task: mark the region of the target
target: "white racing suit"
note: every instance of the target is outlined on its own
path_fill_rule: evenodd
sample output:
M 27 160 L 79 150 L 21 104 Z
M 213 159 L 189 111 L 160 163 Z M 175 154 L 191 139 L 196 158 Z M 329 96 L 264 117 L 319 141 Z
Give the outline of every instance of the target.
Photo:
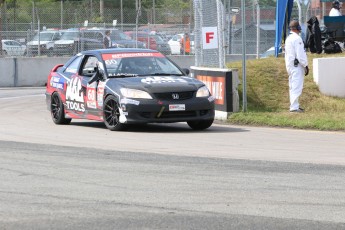
M 302 93 L 303 85 L 304 80 L 305 68 L 308 64 L 307 56 L 305 51 L 304 44 L 301 37 L 295 32 L 291 32 L 287 38 L 285 42 L 285 61 L 287 72 L 289 76 L 289 87 L 290 107 L 290 111 L 299 109 L 299 103 L 298 99 Z M 299 63 L 295 68 L 294 63 L 295 57 Z

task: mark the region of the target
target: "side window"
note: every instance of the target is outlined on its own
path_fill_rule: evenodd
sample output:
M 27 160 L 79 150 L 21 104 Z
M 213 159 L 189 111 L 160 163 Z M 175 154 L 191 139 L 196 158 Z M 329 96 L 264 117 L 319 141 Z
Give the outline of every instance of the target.
M 102 42 L 103 41 L 103 37 L 102 33 L 97 32 L 96 37 L 97 40 Z
M 95 72 L 95 68 L 97 67 L 98 63 L 98 59 L 94 56 L 88 56 L 84 62 L 83 64 L 82 71 L 82 75 L 85 76 L 92 76 Z
M 78 72 L 78 68 L 80 64 L 82 57 L 83 56 L 80 56 L 78 57 L 71 63 L 70 64 L 65 70 L 64 73 L 75 74 Z
M 85 32 L 84 35 L 84 37 L 89 39 L 94 37 L 92 36 L 93 34 L 93 32 Z
M 56 40 L 58 40 L 59 36 L 59 34 L 58 33 L 54 33 L 53 38 L 54 42 Z

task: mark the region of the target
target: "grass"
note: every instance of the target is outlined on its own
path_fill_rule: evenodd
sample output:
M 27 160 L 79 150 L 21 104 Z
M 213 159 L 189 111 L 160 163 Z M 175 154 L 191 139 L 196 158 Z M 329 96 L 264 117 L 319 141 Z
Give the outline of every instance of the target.
M 247 60 L 246 65 L 247 112 L 232 113 L 226 123 L 242 125 L 269 126 L 274 127 L 286 127 L 302 129 L 328 130 L 331 131 L 345 131 L 345 98 L 332 97 L 321 94 L 316 84 L 313 80 L 313 59 L 325 57 L 342 57 L 343 53 L 331 55 L 329 54 L 312 54 L 308 53 L 309 69 L 309 75 L 305 77 L 303 92 L 299 100 L 301 107 L 305 109 L 305 113 L 289 113 L 289 106 L 288 77 L 286 70 L 284 57 Z M 229 63 L 227 67 L 238 69 L 240 80 L 240 84 L 238 87 L 240 98 L 240 106 L 242 106 L 242 62 Z

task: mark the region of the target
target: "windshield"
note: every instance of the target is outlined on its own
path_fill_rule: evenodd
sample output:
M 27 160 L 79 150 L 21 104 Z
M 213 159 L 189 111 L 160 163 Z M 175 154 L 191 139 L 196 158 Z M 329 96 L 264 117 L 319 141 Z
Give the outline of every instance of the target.
M 114 40 L 131 40 L 131 38 L 127 35 L 122 32 L 118 31 L 112 31 L 110 35 L 111 39 Z
M 160 42 L 164 42 L 164 40 L 162 39 L 163 38 L 158 35 L 150 35 L 155 38 L 155 40 Z
M 40 33 L 40 41 L 52 41 L 53 39 L 54 33 Z M 32 40 L 33 41 L 38 41 L 38 39 L 39 35 L 37 33 Z
M 127 75 L 130 76 L 136 75 L 136 76 L 159 75 L 176 75 L 180 76 L 184 75 L 172 62 L 160 53 L 119 53 L 115 54 L 103 54 L 103 59 L 104 59 L 109 77 L 113 77 L 120 76 L 122 77 Z
M 79 36 L 79 32 L 73 31 L 75 32 L 68 31 L 70 32 L 65 31 L 67 32 L 64 32 L 60 39 L 61 40 L 74 40 L 78 38 Z

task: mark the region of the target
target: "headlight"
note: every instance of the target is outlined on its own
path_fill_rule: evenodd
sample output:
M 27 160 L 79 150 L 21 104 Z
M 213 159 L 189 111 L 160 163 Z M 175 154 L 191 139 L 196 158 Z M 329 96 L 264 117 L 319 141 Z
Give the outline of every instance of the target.
M 123 96 L 129 98 L 133 98 L 148 99 L 152 99 L 152 98 L 147 92 L 140 90 L 125 88 L 121 88 L 120 90 Z
M 196 97 L 206 97 L 210 96 L 210 93 L 207 87 L 206 86 L 202 86 L 204 87 L 199 88 L 197 92 Z

